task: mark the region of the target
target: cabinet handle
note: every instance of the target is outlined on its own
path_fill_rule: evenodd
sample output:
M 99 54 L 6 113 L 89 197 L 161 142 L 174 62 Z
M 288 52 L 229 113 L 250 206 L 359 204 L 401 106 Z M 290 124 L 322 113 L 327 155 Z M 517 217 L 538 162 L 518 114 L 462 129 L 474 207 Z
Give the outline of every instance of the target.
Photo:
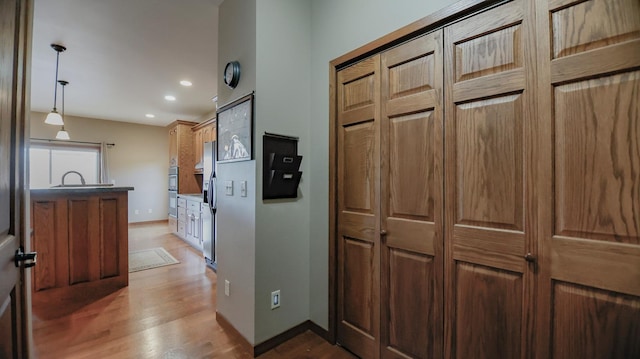
M 536 261 L 536 260 L 535 256 L 531 253 L 527 253 L 524 257 L 524 259 L 528 262 L 532 263 Z
M 380 235 L 384 237 L 385 236 L 387 235 L 387 231 L 385 230 L 381 230 L 380 233 Z

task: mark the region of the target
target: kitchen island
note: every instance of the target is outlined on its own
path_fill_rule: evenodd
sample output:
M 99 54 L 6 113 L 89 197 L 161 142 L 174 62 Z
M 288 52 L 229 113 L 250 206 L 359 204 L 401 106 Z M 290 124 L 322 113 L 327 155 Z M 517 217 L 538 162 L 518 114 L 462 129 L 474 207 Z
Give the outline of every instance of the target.
M 35 301 L 38 294 L 46 294 L 48 298 L 74 296 L 85 293 L 121 288 L 128 285 L 128 192 L 134 187 L 119 187 L 100 185 L 79 186 L 64 186 L 31 190 L 31 236 L 32 250 L 37 252 L 37 265 L 32 269 L 33 279 L 32 287 Z

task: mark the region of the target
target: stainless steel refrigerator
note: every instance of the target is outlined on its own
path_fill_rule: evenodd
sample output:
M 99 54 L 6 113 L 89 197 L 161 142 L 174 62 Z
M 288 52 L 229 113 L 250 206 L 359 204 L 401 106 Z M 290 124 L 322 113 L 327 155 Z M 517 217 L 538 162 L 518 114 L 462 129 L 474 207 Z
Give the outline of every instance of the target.
M 206 262 L 215 272 L 217 269 L 216 240 L 216 212 L 217 208 L 216 187 L 216 142 L 204 142 L 203 171 L 203 191 L 204 201 L 202 205 L 202 225 L 203 253 Z

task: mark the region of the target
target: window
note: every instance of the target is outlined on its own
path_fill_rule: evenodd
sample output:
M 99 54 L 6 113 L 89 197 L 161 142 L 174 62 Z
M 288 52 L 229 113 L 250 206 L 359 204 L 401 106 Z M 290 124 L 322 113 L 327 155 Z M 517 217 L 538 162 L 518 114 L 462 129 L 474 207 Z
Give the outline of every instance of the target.
M 100 183 L 100 157 L 101 153 L 99 144 L 87 144 L 57 143 L 44 141 L 32 140 L 29 151 L 30 157 L 29 165 L 30 175 L 30 188 L 47 188 L 62 183 L 62 176 L 69 171 L 76 171 L 82 174 L 86 183 L 91 184 Z M 77 184 L 81 183 L 80 178 L 77 174 L 69 174 L 65 179 L 65 184 Z

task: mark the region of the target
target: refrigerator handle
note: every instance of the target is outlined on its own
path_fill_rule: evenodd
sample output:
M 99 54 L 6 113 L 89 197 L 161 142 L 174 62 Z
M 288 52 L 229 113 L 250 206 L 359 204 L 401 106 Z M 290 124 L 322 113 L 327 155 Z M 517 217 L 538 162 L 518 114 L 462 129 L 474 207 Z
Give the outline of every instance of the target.
M 211 212 L 215 214 L 217 205 L 217 189 L 216 187 L 217 183 L 216 179 L 215 172 L 212 171 L 212 172 L 209 179 L 208 202 Z

